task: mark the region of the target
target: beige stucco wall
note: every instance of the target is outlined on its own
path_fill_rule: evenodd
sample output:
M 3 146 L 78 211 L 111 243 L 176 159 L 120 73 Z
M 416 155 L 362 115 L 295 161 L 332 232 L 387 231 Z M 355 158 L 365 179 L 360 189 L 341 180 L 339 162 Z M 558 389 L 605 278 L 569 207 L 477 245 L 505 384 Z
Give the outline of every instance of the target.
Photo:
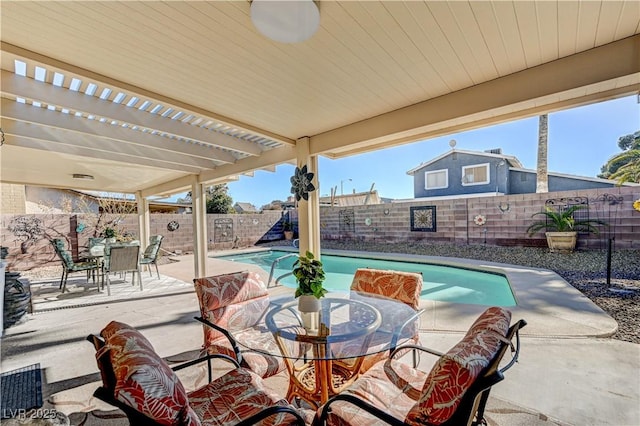
M 25 185 L 19 185 L 2 183 L 0 186 L 0 212 L 3 214 L 26 214 L 25 203 Z

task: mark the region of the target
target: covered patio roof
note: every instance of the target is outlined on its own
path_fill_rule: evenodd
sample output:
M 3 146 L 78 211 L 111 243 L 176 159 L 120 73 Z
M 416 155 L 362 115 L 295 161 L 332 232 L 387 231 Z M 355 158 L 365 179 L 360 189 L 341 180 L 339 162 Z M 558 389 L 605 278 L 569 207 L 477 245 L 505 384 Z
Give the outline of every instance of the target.
M 1 150 L 2 182 L 157 195 L 188 191 L 192 182 L 218 183 L 297 159 L 297 141 L 308 136 L 309 154 L 341 157 L 640 92 L 640 3 L 634 1 L 572 1 L 428 2 L 412 1 L 320 2 L 321 28 L 310 40 L 297 44 L 281 44 L 265 38 L 251 25 L 249 1 L 177 2 L 98 1 L 94 2 L 2 1 L 1 113 L 5 142 Z M 73 180 L 73 173 L 94 175 L 94 180 Z
M 195 276 L 205 276 L 208 243 L 203 185 L 225 182 L 258 170 L 272 170 L 278 164 L 294 162 L 317 174 L 318 155 L 335 158 L 417 141 L 640 92 L 640 1 L 320 1 L 320 29 L 307 41 L 295 44 L 278 43 L 262 36 L 252 25 L 249 1 L 59 1 L 2 1 L 1 11 L 1 124 L 5 140 L 0 152 L 0 182 L 136 194 L 142 241 L 147 241 L 149 230 L 148 197 L 192 190 L 194 225 Z M 299 205 L 300 251 L 320 252 L 319 202 L 317 190 Z M 93 179 L 75 179 L 74 175 L 90 175 Z

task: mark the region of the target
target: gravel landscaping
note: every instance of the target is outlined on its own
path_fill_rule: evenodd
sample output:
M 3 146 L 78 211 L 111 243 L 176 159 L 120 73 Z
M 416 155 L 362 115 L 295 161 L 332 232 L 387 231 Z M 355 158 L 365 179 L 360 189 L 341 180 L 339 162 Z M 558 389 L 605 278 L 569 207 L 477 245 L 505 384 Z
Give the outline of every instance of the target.
M 619 329 L 612 337 L 616 339 L 640 344 L 640 250 L 613 250 L 612 261 L 610 286 L 607 286 L 606 250 L 579 250 L 572 253 L 551 253 L 547 248 L 519 247 L 505 247 L 478 245 L 461 245 L 421 242 L 387 243 L 331 240 L 322 242 L 322 248 L 332 249 L 401 253 L 464 258 L 535 267 L 553 270 L 597 304 L 618 322 Z

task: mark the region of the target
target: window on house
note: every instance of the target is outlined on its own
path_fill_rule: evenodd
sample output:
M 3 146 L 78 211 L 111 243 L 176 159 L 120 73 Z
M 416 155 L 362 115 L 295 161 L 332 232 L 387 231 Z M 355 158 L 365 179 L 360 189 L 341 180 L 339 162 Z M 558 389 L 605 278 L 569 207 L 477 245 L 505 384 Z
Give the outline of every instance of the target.
M 443 170 L 429 171 L 425 173 L 425 189 L 433 189 L 448 188 L 448 170 L 444 169 Z
M 479 164 L 468 166 L 462 167 L 462 185 L 470 185 L 489 184 L 489 163 L 484 164 Z

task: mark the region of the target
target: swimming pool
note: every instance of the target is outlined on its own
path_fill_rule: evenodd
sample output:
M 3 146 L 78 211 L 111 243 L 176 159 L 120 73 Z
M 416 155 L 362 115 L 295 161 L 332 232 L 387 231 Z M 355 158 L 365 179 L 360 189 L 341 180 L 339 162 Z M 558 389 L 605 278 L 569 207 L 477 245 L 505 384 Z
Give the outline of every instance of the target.
M 421 272 L 423 276 L 423 286 L 421 298 L 432 300 L 459 303 L 498 306 L 515 306 L 516 302 L 507 278 L 501 274 L 472 269 L 424 263 L 397 261 L 323 254 L 322 260 L 326 275 L 325 286 L 329 291 L 345 291 L 349 289 L 356 269 L 367 267 L 377 269 L 386 269 L 413 272 Z M 257 265 L 269 273 L 273 263 L 276 259 L 292 254 L 292 252 L 273 250 L 234 255 L 216 256 L 216 258 Z M 274 280 L 292 271 L 296 256 L 290 256 L 280 261 L 274 271 Z M 296 287 L 295 278 L 290 275 L 280 280 L 280 284 L 292 288 Z

